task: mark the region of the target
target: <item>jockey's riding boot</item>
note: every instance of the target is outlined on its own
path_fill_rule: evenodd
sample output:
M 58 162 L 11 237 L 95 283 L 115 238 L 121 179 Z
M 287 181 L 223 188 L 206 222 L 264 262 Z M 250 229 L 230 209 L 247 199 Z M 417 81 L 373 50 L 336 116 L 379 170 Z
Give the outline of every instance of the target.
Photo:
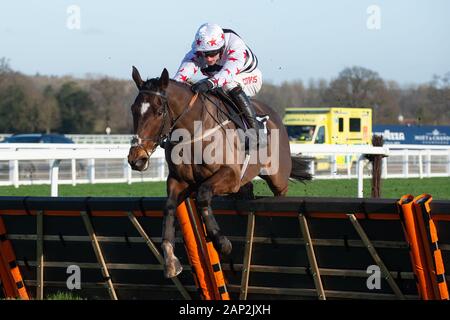
M 259 143 L 259 124 L 256 118 L 256 113 L 253 107 L 249 98 L 242 89 L 239 85 L 238 87 L 232 89 L 229 93 L 231 97 L 243 113 L 248 124 L 249 124 L 250 128 L 255 130 L 256 136 L 256 140 L 257 142 L 256 147 Z

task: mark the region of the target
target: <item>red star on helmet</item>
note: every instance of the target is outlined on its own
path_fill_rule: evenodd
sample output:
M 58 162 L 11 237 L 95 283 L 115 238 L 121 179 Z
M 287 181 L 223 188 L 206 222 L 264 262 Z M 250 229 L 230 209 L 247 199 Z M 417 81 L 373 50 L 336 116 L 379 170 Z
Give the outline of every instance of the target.
M 248 54 L 247 51 L 244 51 L 244 59 L 247 59 Z
M 231 49 L 229 50 L 228 50 L 227 54 L 230 55 L 231 55 L 236 51 Z
M 227 59 L 234 62 L 238 60 L 239 59 L 232 57 L 230 57 Z
M 223 32 L 221 35 L 221 39 L 224 40 L 224 36 L 225 37 Z
M 198 40 L 197 38 L 196 43 L 198 47 L 200 45 L 202 41 L 199 39 Z
M 186 82 L 188 77 L 183 75 L 180 75 L 180 79 L 185 82 Z
M 216 44 L 216 42 L 217 40 L 213 38 L 214 39 L 212 39 L 209 41 L 207 42 L 211 45 L 209 46 L 215 46 Z

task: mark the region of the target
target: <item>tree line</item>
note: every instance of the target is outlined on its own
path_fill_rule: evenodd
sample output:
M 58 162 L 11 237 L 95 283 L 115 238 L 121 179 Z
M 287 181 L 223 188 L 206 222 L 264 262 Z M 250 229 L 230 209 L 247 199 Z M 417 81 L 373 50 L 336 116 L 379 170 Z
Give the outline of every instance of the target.
M 80 133 L 86 134 L 97 133 L 105 133 L 106 127 L 110 127 L 113 134 L 129 134 L 133 129 L 130 107 L 136 96 L 137 91 L 132 80 L 123 80 L 106 77 L 89 77 L 81 79 L 66 76 L 62 77 L 37 75 L 29 76 L 13 70 L 6 58 L 0 58 L 0 133 L 39 132 Z M 282 116 L 286 107 L 369 107 L 373 109 L 374 124 L 397 124 L 399 115 L 408 121 L 423 124 L 446 125 L 450 124 L 450 72 L 440 76 L 435 76 L 427 83 L 403 87 L 395 82 L 382 79 L 377 72 L 361 67 L 355 66 L 343 69 L 333 80 L 311 80 L 306 84 L 301 81 L 291 81 L 277 85 L 265 83 L 256 98 L 270 105 Z

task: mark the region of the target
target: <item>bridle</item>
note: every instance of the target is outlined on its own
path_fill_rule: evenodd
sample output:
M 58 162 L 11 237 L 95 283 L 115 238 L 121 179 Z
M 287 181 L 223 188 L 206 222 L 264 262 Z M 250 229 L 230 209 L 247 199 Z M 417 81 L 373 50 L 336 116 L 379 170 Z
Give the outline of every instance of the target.
M 170 110 L 168 99 L 165 92 L 162 92 L 150 90 L 139 90 L 139 94 L 152 94 L 161 97 L 163 110 L 162 117 L 163 115 L 162 123 L 159 129 L 157 134 L 151 137 L 141 137 L 137 134 L 133 135 L 131 141 L 131 146 L 141 148 L 145 151 L 146 155 L 150 158 L 150 155 L 154 152 L 156 148 L 160 145 L 168 138 L 169 138 L 178 121 L 189 111 L 196 100 L 198 96 L 198 92 L 193 96 L 187 108 L 185 108 L 181 114 L 175 119 L 169 129 L 166 133 L 163 132 L 166 125 L 167 119 L 172 120 L 168 118 L 169 114 L 169 108 Z M 144 147 L 143 142 L 150 141 L 155 142 L 153 148 L 149 151 Z
M 139 90 L 139 94 L 152 94 L 161 97 L 162 101 L 163 112 L 163 116 L 162 123 L 159 129 L 157 134 L 151 137 L 141 137 L 137 134 L 133 135 L 131 141 L 131 146 L 134 147 L 142 148 L 150 159 L 150 156 L 155 150 L 160 143 L 164 140 L 165 136 L 163 133 L 164 128 L 167 121 L 168 111 L 169 108 L 168 101 L 166 94 L 161 92 L 149 90 Z M 149 153 L 142 143 L 146 141 L 151 141 L 155 142 L 154 146 Z

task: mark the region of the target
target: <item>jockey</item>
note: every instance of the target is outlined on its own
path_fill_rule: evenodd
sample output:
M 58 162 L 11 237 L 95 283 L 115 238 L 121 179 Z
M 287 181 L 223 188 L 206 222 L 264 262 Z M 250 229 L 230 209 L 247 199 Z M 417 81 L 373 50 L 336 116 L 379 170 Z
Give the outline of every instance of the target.
M 247 121 L 250 127 L 256 130 L 257 138 L 259 128 L 255 111 L 250 101 L 249 96 L 253 96 L 261 89 L 262 83 L 262 76 L 260 71 L 257 67 L 258 61 L 256 57 L 250 49 L 238 35 L 234 31 L 227 29 L 223 29 L 217 24 L 204 23 L 198 30 L 192 44 L 192 48 L 185 56 L 173 80 L 184 82 L 189 81 L 200 71 L 207 77 L 193 84 L 192 89 L 194 92 L 205 93 L 212 89 L 220 87 L 227 92 L 244 114 Z

